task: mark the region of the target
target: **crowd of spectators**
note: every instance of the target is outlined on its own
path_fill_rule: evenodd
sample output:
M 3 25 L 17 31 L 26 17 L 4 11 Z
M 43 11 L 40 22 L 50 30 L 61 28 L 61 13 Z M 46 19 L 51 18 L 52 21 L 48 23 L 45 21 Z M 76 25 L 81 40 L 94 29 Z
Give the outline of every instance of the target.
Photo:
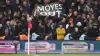
M 27 22 L 27 15 L 31 16 L 32 20 L 31 21 L 32 25 L 31 34 L 30 32 L 31 38 L 31 40 L 100 40 L 100 9 L 100 1 L 98 0 L 0 0 L 0 39 L 11 40 L 27 40 L 28 29 Z M 35 8 L 39 5 L 44 5 L 49 4 L 52 3 L 57 3 L 62 4 L 63 12 L 59 19 L 57 16 L 51 16 L 47 17 L 45 16 L 41 16 L 37 15 L 37 8 Z

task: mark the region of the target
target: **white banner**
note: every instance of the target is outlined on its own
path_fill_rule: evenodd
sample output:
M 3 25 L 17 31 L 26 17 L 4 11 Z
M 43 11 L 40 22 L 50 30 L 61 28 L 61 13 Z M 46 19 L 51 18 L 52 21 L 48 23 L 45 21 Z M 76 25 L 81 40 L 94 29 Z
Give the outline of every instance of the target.
M 15 48 L 15 46 L 13 45 L 0 45 L 0 48 Z
M 38 15 L 45 16 L 53 16 L 58 15 L 59 18 L 62 12 L 62 8 L 63 10 L 62 5 L 63 4 L 55 3 L 51 3 L 53 4 L 41 5 L 37 6 L 37 11 Z
M 62 52 L 67 53 L 83 53 L 88 51 L 88 44 L 85 42 L 63 42 L 62 45 Z
M 51 50 L 55 50 L 56 46 L 55 48 L 55 44 L 51 43 L 53 44 L 51 44 L 47 42 L 30 42 L 29 46 L 31 46 L 29 48 L 30 52 L 47 52 Z M 28 43 L 26 41 L 25 46 L 25 52 L 29 51 L 28 50 Z

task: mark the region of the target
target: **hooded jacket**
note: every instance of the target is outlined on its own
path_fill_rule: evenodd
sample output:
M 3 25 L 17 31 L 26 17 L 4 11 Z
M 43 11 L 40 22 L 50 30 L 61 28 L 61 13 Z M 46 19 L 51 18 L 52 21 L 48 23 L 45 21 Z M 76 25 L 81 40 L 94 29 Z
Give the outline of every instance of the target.
M 65 28 L 57 28 L 56 30 L 57 36 L 57 40 L 64 40 L 65 30 Z

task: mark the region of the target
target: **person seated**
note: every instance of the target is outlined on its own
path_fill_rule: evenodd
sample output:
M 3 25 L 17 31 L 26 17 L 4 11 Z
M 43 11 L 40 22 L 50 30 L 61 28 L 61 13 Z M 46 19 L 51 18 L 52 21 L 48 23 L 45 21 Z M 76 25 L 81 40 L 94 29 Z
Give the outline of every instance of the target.
M 19 39 L 22 40 L 28 40 L 28 36 L 23 32 L 22 31 L 19 35 Z
M 0 40 L 4 40 L 5 38 L 4 34 L 2 33 L 0 33 Z

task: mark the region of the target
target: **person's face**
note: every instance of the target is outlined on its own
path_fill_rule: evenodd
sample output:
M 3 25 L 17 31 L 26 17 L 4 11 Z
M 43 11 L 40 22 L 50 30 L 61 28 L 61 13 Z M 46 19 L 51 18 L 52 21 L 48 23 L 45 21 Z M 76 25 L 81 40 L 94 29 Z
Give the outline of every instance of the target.
M 87 18 L 90 19 L 90 15 L 87 15 Z
M 59 25 L 59 28 L 62 28 L 63 26 L 64 25 Z
M 75 31 L 76 32 L 78 32 L 78 28 L 76 26 Z
M 66 19 L 64 18 L 62 18 L 62 22 L 65 23 L 66 21 Z
M 86 12 L 86 9 L 83 9 L 83 12 Z
M 7 28 L 5 31 L 5 35 L 8 35 L 9 32 Z
M 73 21 L 69 21 L 69 23 L 73 23 Z
M 51 1 L 49 0 L 44 0 L 44 3 L 47 4 Z
M 22 16 L 21 19 L 24 20 L 26 18 Z
M 8 14 L 6 12 L 2 12 L 4 13 L 4 17 L 5 16 Z
M 20 7 L 20 11 L 24 10 L 22 9 L 24 8 Z
M 78 15 L 78 18 L 82 18 L 82 16 L 80 15 Z
M 98 21 L 100 21 L 100 15 L 98 18 Z
M 86 19 L 86 15 L 84 14 L 82 14 L 82 18 L 85 19 Z
M 0 30 L 2 28 L 2 24 L 0 24 Z
M 93 15 L 90 17 L 93 19 L 96 17 Z
M 70 24 L 70 27 L 74 27 L 74 24 Z
M 10 1 L 8 0 L 6 2 L 7 5 L 10 5 Z
M 53 23 L 53 21 L 51 20 L 48 22 Z
M 8 14 L 11 14 L 11 10 L 10 11 L 9 9 Z
M 92 13 L 94 12 L 92 7 L 90 10 L 91 14 Z
M 69 9 L 69 13 L 72 13 L 72 9 Z
M 65 0 L 59 0 L 59 2 L 64 3 L 65 3 Z
M 2 15 L 0 13 L 0 18 L 2 18 Z
M 8 27 L 10 24 L 10 22 L 8 20 L 6 24 Z
M 25 6 L 27 6 L 27 2 L 25 0 L 23 3 L 23 6 L 27 7 Z
M 41 3 L 41 0 L 38 0 L 39 3 Z
M 16 0 L 16 4 L 19 4 L 19 0 Z
M 74 13 L 74 16 L 77 16 L 78 14 L 78 12 L 76 10 Z
M 76 3 L 72 2 L 71 6 L 75 6 L 75 4 Z
M 80 3 L 83 4 L 84 4 L 85 1 L 84 0 L 80 0 Z
M 93 21 L 91 20 L 89 20 L 89 24 L 92 24 Z
M 94 4 L 97 5 L 98 5 L 98 1 L 95 1 Z

